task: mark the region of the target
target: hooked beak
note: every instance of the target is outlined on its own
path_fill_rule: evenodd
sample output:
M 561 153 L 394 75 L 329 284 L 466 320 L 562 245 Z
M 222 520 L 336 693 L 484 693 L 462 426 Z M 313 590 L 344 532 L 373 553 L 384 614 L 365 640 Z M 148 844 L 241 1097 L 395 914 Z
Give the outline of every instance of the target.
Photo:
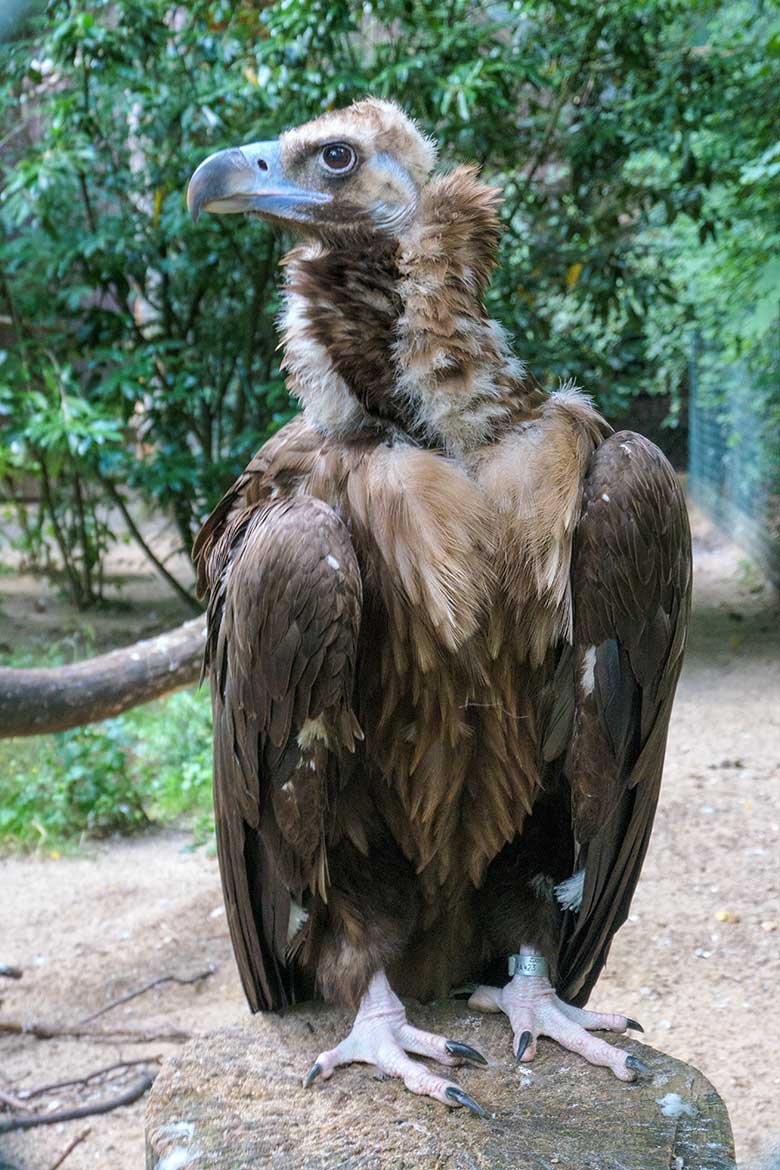
M 192 218 L 196 223 L 201 210 L 219 213 L 255 212 L 282 218 L 305 219 L 309 208 L 313 205 L 330 202 L 331 196 L 325 193 L 297 188 L 284 177 L 280 154 L 280 146 L 277 140 L 250 144 L 217 152 L 202 162 L 191 177 L 187 192 L 187 204 Z

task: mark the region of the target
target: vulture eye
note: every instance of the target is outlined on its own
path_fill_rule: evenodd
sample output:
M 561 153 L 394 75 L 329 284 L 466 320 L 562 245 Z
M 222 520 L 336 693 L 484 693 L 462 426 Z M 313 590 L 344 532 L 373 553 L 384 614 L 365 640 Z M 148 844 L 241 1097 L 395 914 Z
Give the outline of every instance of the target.
M 321 150 L 321 160 L 326 169 L 332 173 L 343 175 L 351 171 L 355 166 L 357 159 L 356 154 L 352 147 L 343 143 L 330 143 Z

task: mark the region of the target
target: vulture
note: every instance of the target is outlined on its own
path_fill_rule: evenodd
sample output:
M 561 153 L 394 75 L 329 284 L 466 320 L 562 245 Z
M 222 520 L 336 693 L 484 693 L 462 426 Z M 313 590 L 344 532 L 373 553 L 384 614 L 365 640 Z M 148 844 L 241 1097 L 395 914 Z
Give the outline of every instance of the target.
M 317 1056 L 304 1084 L 360 1061 L 444 1104 L 487 1114 L 452 1078 L 457 1065 L 487 1063 L 475 1047 L 418 1029 L 408 1020 L 402 996 L 425 1000 L 471 989 L 470 1007 L 507 1015 L 514 1058 L 530 1062 L 543 1035 L 629 1082 L 646 1067 L 591 1031 L 639 1028 L 624 1015 L 588 1011 L 585 1006 L 629 907 L 647 848 L 658 797 L 670 715 L 686 638 L 692 568 L 686 504 L 671 467 L 658 448 L 638 433 L 613 431 L 574 383 L 549 392 L 531 375 L 484 304 L 498 245 L 500 195 L 470 164 L 437 171 L 435 145 L 396 104 L 370 97 L 267 140 L 223 150 L 202 161 L 188 183 L 188 210 L 255 215 L 294 236 L 284 262 L 283 370 L 302 411 L 264 444 L 206 521 L 193 547 L 201 591 L 209 593 L 206 665 L 213 698 L 215 819 L 222 884 L 237 967 L 252 1011 L 277 1011 L 318 996 L 354 1010 L 354 1026 L 341 1043 Z

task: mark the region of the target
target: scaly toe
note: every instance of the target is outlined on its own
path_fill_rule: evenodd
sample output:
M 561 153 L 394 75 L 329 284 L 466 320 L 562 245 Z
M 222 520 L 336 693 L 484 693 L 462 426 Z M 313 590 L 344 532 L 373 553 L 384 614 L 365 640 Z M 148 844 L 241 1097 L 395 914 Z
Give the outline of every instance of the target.
M 633 1073 L 627 1070 L 625 1053 L 620 1049 L 593 1035 L 582 1026 L 573 1022 L 563 1014 L 551 1008 L 541 1031 L 556 1041 L 567 1050 L 578 1054 L 593 1065 L 608 1067 L 620 1080 L 634 1080 Z
M 434 1060 L 447 1066 L 457 1066 L 465 1062 L 487 1067 L 488 1062 L 485 1057 L 470 1045 L 419 1029 L 407 1023 L 405 1023 L 394 1031 L 395 1039 L 405 1051 Z
M 387 986 L 379 982 L 376 992 L 362 1004 L 349 1035 L 334 1048 L 320 1053 L 304 1079 L 304 1088 L 309 1088 L 317 1080 L 328 1080 L 339 1066 L 354 1063 L 371 1064 L 380 1075 L 401 1079 L 408 1090 L 419 1095 L 427 1096 L 449 1107 L 462 1106 L 481 1116 L 487 1116 L 482 1107 L 459 1086 L 449 1079 L 436 1074 L 424 1063 L 410 1058 L 409 1053 L 433 1059 L 451 1068 L 465 1063 L 484 1066 L 488 1063 L 484 1056 L 470 1045 L 413 1027 L 407 1021 L 403 1005 Z
M 556 996 L 547 979 L 543 977 L 518 975 L 512 978 L 502 990 L 480 986 L 469 1004 L 484 1011 L 502 1010 L 509 1018 L 513 1029 L 515 1059 L 518 1063 L 532 1060 L 535 1056 L 537 1036 L 546 1036 L 595 1065 L 607 1067 L 621 1080 L 632 1081 L 639 1074 L 648 1072 L 647 1066 L 599 1037 L 591 1034 L 591 1029 L 608 1030 L 621 1033 L 636 1022 L 623 1015 L 617 1015 L 587 1011 L 565 1003 Z
M 303 1088 L 308 1089 L 319 1079 L 325 1081 L 329 1079 L 337 1067 L 349 1063 L 354 1059 L 360 1059 L 352 1056 L 351 1034 L 335 1048 L 321 1052 L 317 1057 L 303 1080 Z
M 588 1030 L 604 1030 L 623 1033 L 628 1027 L 643 1033 L 644 1029 L 637 1022 L 622 1014 L 600 1013 L 578 1008 L 566 1003 L 556 996 L 554 1001 L 557 1008 L 573 1022 Z

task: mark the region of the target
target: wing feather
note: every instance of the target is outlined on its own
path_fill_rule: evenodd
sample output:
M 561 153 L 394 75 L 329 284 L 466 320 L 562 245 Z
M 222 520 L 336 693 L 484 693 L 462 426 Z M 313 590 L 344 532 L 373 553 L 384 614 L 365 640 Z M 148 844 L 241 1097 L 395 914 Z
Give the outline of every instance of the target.
M 362 592 L 360 573 L 348 532 L 335 511 L 321 501 L 301 495 L 242 507 L 232 500 L 218 527 L 209 530 L 207 577 L 211 585 L 206 663 L 211 677 L 214 718 L 214 783 L 218 852 L 230 932 L 245 992 L 253 1010 L 275 1010 L 297 1000 L 299 976 L 287 956 L 292 898 L 299 902 L 312 890 L 321 890 L 327 871 L 329 793 L 343 780 L 345 761 L 361 733 L 351 707 Z
M 647 848 L 659 792 L 671 707 L 681 666 L 690 604 L 691 560 L 689 527 L 684 499 L 671 466 L 655 446 L 639 435 L 624 431 L 607 439 L 594 454 L 584 487 L 582 511 L 576 535 L 572 572 L 574 615 L 574 673 L 569 696 L 573 696 L 572 733 L 564 768 L 571 792 L 573 833 L 579 854 L 577 868 L 585 867 L 584 895 L 579 913 L 566 912 L 559 956 L 560 994 L 577 1005 L 585 1002 L 605 962 L 614 933 L 625 920 Z M 559 695 L 553 710 L 567 710 L 567 697 Z M 560 745 L 560 727 L 554 737 Z

